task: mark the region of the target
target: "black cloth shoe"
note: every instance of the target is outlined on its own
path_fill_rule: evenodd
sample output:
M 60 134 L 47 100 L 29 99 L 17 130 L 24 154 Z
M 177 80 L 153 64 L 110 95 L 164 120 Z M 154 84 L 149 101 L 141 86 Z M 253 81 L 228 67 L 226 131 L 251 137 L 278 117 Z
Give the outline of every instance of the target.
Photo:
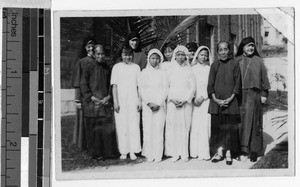
M 226 165 L 232 165 L 233 162 L 231 156 L 226 156 Z
M 252 162 L 256 162 L 257 160 L 257 152 L 251 152 L 250 155 L 250 161 Z
M 211 162 L 216 163 L 222 161 L 224 158 L 217 153 L 213 156 L 213 157 L 211 161 Z
M 94 160 L 101 161 L 105 159 L 101 156 L 99 155 L 94 155 L 94 157 L 93 155 L 91 159 Z

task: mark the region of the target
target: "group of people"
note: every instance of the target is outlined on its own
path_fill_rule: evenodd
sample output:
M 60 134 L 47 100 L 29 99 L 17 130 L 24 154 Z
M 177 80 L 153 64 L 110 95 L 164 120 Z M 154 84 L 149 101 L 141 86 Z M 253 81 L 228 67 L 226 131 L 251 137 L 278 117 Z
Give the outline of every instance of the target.
M 244 160 L 249 157 L 254 163 L 263 147 L 262 110 L 262 104 L 266 102 L 270 87 L 265 66 L 257 51 L 253 37 L 243 38 L 235 58 L 230 57 L 230 43 L 222 41 L 217 44 L 217 50 L 218 58 L 213 62 L 209 47 L 199 46 L 193 42 L 184 45 L 173 46 L 170 42 L 163 46 L 162 52 L 158 49 L 151 49 L 147 56 L 140 48 L 140 37 L 137 32 L 130 33 L 121 50 L 121 60 L 111 68 L 105 62 L 105 51 L 103 46 L 91 38 L 85 41 L 86 56 L 78 61 L 75 66 L 72 84 L 76 91 L 76 100 L 78 111 L 74 141 L 91 155 L 92 159 L 101 159 L 112 156 L 119 155 L 119 159 L 126 159 L 129 154 L 130 160 L 135 160 L 140 152 L 150 162 L 160 162 L 164 155 L 171 158 L 174 163 L 181 159 L 188 162 L 190 158 L 215 162 L 226 160 L 226 165 L 231 165 L 234 158 Z

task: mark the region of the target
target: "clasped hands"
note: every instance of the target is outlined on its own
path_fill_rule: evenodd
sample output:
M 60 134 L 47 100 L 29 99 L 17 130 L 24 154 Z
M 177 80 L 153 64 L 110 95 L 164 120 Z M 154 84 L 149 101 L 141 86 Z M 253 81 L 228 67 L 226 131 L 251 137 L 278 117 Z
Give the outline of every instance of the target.
M 147 104 L 147 105 L 152 111 L 153 112 L 158 111 L 160 108 L 160 106 L 156 104 L 150 102 L 150 103 Z
M 232 100 L 233 100 L 233 97 L 229 97 L 231 98 L 228 98 L 224 100 L 219 99 L 215 98 L 213 99 L 215 103 L 217 103 L 220 107 L 227 108 Z
M 111 97 L 112 96 L 107 96 L 105 97 L 101 100 L 98 98 L 94 96 L 92 96 L 91 99 L 94 103 L 96 107 L 97 107 L 102 104 L 103 105 L 107 105 L 108 104 Z
M 195 106 L 199 106 L 203 103 L 205 99 L 201 96 L 201 97 L 197 99 L 195 97 L 194 101 L 194 104 Z
M 114 102 L 114 111 L 117 113 L 119 113 L 120 109 L 120 106 L 118 102 Z M 142 109 L 142 106 L 140 102 L 139 102 L 137 106 L 137 110 L 139 113 Z
M 180 108 L 188 102 L 186 101 L 180 101 L 171 99 L 170 101 L 173 103 L 175 103 L 173 104 L 177 107 L 175 108 Z

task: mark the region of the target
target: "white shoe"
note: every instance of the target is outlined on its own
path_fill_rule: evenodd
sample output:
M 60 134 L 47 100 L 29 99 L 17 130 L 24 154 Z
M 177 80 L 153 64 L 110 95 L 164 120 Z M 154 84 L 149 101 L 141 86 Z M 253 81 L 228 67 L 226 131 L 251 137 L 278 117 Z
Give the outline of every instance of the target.
M 243 162 L 247 161 L 248 157 L 244 155 L 240 155 L 239 158 L 239 160 Z
M 151 158 L 147 158 L 147 162 L 149 162 L 149 163 L 154 161 L 155 160 Z
M 186 158 L 182 158 L 182 159 L 184 162 L 188 162 L 189 160 L 187 156 Z
M 173 162 L 175 162 L 179 160 L 180 159 L 177 155 L 176 157 L 172 157 L 171 160 Z
M 130 153 L 130 159 L 132 160 L 136 160 L 137 158 L 135 154 L 134 153 Z
M 127 158 L 127 154 L 122 154 L 120 157 L 121 160 L 123 160 Z
M 157 163 L 161 162 L 162 159 L 160 157 L 159 159 L 155 159 L 154 162 Z

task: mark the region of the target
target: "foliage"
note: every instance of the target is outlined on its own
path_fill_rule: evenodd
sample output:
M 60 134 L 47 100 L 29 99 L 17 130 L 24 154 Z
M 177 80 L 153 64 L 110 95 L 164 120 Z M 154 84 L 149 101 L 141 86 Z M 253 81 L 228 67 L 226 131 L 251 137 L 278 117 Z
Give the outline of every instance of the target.
M 110 52 L 112 61 L 117 61 L 115 60 L 119 58 L 120 50 L 126 38 L 130 32 L 135 31 L 140 34 L 141 40 L 141 46 L 142 48 L 146 47 L 151 44 L 155 43 L 160 40 L 155 31 L 155 27 L 153 27 L 154 23 L 154 19 L 151 17 L 112 17 L 112 18 L 106 20 L 105 26 L 111 29 L 113 32 L 112 31 L 113 37 L 113 45 L 111 48 L 111 52 Z

